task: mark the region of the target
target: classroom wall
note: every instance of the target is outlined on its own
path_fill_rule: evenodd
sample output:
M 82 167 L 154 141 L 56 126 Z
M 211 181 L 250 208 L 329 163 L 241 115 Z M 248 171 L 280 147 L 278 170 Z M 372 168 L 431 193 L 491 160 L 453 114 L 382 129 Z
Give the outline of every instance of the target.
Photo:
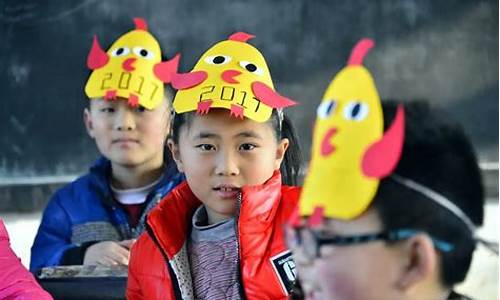
M 333 0 L 313 1 L 301 0 L 252 1 L 236 0 L 219 1 L 169 0 L 74 1 L 2 0 L 0 6 L 0 184 L 6 186 L 31 182 L 58 182 L 84 172 L 97 155 L 94 143 L 86 134 L 82 121 L 82 110 L 86 102 L 83 90 L 89 72 L 86 68 L 86 58 L 94 35 L 98 36 L 102 46 L 107 47 L 121 34 L 134 28 L 132 18 L 138 16 L 147 19 L 151 32 L 160 40 L 165 57 L 170 58 L 176 53 L 183 53 L 179 71 L 188 72 L 205 49 L 236 31 L 246 31 L 257 36 L 249 42 L 259 48 L 267 59 L 277 90 L 303 104 L 287 110 L 297 127 L 307 158 L 315 109 L 333 75 L 344 66 L 352 47 L 360 38 L 369 37 L 376 41 L 376 46 L 367 56 L 364 64 L 374 75 L 381 97 L 404 100 L 426 99 L 435 105 L 442 107 L 461 122 L 472 139 L 482 161 L 498 161 L 498 1 L 459 0 L 412 0 L 353 1 Z M 1 193 L 0 202 L 9 200 L 9 193 Z

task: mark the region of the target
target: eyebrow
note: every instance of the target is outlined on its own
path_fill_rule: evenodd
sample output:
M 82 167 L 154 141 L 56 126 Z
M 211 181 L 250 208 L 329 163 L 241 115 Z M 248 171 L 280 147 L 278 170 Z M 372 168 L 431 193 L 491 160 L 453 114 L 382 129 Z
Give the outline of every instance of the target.
M 220 136 L 216 134 L 208 132 L 203 132 L 203 131 L 194 136 L 195 139 L 214 138 L 220 138 Z
M 203 131 L 194 136 L 195 139 L 199 139 L 212 138 L 219 139 L 222 137 L 219 135 L 214 133 Z M 239 137 L 254 138 L 262 139 L 262 137 L 260 135 L 253 131 L 244 131 L 236 134 L 234 137 L 239 138 Z
M 235 135 L 235 137 L 246 137 L 262 139 L 262 137 L 257 133 L 253 131 L 244 131 Z

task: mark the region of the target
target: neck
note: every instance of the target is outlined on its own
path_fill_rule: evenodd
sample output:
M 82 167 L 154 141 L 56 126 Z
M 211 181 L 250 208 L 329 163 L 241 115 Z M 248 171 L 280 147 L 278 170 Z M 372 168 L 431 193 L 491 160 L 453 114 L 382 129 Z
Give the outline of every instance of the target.
M 218 213 L 210 209 L 206 206 L 205 205 L 206 212 L 207 210 L 208 224 L 206 225 L 210 225 L 215 224 L 229 219 L 235 216 L 233 215 L 235 214 L 224 214 Z
M 129 189 L 138 188 L 146 185 L 155 181 L 162 175 L 163 171 L 163 161 L 159 162 L 152 165 L 147 166 L 143 165 L 137 166 L 128 166 L 120 165 L 112 163 L 112 167 L 111 182 L 114 187 L 121 189 Z

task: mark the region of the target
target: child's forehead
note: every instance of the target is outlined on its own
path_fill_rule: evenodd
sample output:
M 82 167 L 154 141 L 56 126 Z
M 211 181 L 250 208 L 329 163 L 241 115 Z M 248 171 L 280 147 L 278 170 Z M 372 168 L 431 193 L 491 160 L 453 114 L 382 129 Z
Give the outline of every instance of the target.
M 202 132 L 208 132 L 220 135 L 234 135 L 243 132 L 252 132 L 265 137 L 269 132 L 272 133 L 272 128 L 270 122 L 259 122 L 246 118 L 237 118 L 230 115 L 230 111 L 223 109 L 212 109 L 208 114 L 204 115 L 194 114 L 190 117 L 188 129 L 190 135 L 196 135 Z
M 90 105 L 116 105 L 127 104 L 127 99 L 125 98 L 120 97 L 116 97 L 116 99 L 110 100 L 105 99 L 101 97 L 99 98 L 93 98 L 89 99 L 90 103 Z
M 102 98 L 93 98 L 88 100 L 89 102 L 89 107 L 95 106 L 98 107 L 107 106 L 111 105 L 112 106 L 123 106 L 128 108 L 132 110 L 138 108 L 136 107 L 130 106 L 128 103 L 128 99 L 121 97 L 116 97 L 116 99 L 110 100 L 109 100 Z M 166 107 L 170 107 L 170 102 L 167 97 L 164 97 L 162 101 L 162 105 L 165 105 Z M 157 106 L 160 107 L 161 105 Z M 157 108 L 153 109 L 154 110 Z M 148 110 L 150 109 L 145 109 Z

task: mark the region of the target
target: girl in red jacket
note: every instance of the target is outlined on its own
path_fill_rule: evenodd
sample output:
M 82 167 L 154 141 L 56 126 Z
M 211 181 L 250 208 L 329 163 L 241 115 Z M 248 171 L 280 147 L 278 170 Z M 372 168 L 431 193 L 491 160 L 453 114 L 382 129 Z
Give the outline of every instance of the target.
M 246 42 L 254 36 L 240 32 L 215 45 L 204 54 L 190 73 L 176 75 L 171 84 L 179 90 L 174 100 L 175 114 L 169 147 L 179 170 L 185 174 L 187 181 L 175 188 L 147 217 L 147 232 L 141 236 L 131 251 L 127 292 L 127 299 L 286 299 L 290 294 L 295 278 L 295 265 L 283 237 L 283 226 L 297 202 L 299 188 L 281 184 L 296 184 L 300 163 L 298 145 L 290 123 L 283 113 L 283 108 L 296 103 L 275 92 L 266 62 L 257 49 Z

